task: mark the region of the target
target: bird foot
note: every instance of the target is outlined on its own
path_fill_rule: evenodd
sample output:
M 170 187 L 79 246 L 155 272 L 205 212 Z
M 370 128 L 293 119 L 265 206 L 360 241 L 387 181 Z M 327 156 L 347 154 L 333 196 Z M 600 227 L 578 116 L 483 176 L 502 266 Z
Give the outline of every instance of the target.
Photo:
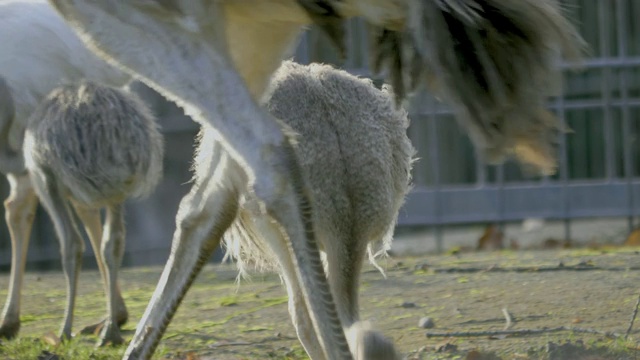
M 119 327 L 117 324 L 107 321 L 105 321 L 100 332 L 100 338 L 96 346 L 98 347 L 102 347 L 110 345 L 111 346 L 116 346 L 121 345 L 125 342 L 120 333 Z
M 4 321 L 0 327 L 0 338 L 5 339 L 12 339 L 16 337 L 19 331 L 20 327 L 20 322 L 19 320 L 17 321 Z

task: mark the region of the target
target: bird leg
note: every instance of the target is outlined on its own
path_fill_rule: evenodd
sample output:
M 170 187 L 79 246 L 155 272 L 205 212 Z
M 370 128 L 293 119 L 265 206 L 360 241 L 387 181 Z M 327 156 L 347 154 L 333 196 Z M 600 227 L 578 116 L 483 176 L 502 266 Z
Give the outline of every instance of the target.
M 12 338 L 16 336 L 20 327 L 20 297 L 28 247 L 33 222 L 38 201 L 37 197 L 28 174 L 11 174 L 7 175 L 11 190 L 9 196 L 4 203 L 6 221 L 9 231 L 12 244 L 12 258 L 9 291 L 2 315 L 2 322 L 0 326 L 0 338 Z
M 105 282 L 108 314 L 100 335 L 99 346 L 103 346 L 108 344 L 115 345 L 121 345 L 124 341 L 120 334 L 117 317 L 121 309 L 124 304 L 117 285 L 117 274 L 124 254 L 125 240 L 125 234 L 124 213 L 123 204 L 112 205 L 107 208 L 103 233 L 103 238 L 100 251 L 100 257 L 104 267 Z
M 100 254 L 102 245 L 103 228 L 99 209 L 91 209 L 72 201 L 76 213 L 83 224 L 86 232 L 88 236 L 95 255 L 97 264 L 105 287 L 105 294 L 109 293 L 107 285 L 105 265 Z M 119 327 L 123 325 L 128 321 L 128 312 L 120 291 L 117 281 L 116 281 L 114 293 L 115 298 L 114 302 L 116 306 L 116 314 L 115 318 Z M 101 330 L 107 319 L 105 319 L 95 324 L 89 325 L 83 328 L 80 332 L 82 334 L 95 334 Z

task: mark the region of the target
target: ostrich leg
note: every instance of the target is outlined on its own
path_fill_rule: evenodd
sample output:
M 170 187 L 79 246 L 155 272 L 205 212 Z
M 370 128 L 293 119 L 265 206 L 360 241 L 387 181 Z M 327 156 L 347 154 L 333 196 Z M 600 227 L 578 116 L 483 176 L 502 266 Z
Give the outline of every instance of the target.
M 177 225 L 172 246 L 171 254 L 162 274 L 158 285 L 138 327 L 131 343 L 125 354 L 125 358 L 136 359 L 146 359 L 150 358 L 163 333 L 193 281 L 219 244 L 222 236 L 236 217 L 238 202 L 237 179 L 242 179 L 244 172 L 236 166 L 232 168 L 227 154 L 220 150 L 220 143 L 215 143 L 214 153 L 207 160 L 206 168 L 216 172 L 206 172 L 198 177 L 190 192 L 181 202 L 177 218 Z M 199 162 L 198 166 L 202 169 L 205 164 Z
M 87 233 L 96 258 L 97 263 L 105 288 L 105 293 L 108 294 L 105 265 L 100 254 L 102 246 L 102 239 L 103 231 L 100 213 L 100 209 L 93 209 L 85 207 L 72 201 L 76 213 L 83 224 Z M 119 326 L 125 324 L 128 319 L 128 313 L 118 285 L 116 282 L 115 293 L 116 315 L 115 317 Z M 82 334 L 94 334 L 104 326 L 106 319 L 96 324 L 88 325 L 79 332 Z
M 12 245 L 12 252 L 11 273 L 8 297 L 2 315 L 2 322 L 0 328 L 0 338 L 12 338 L 16 336 L 20 327 L 20 297 L 28 247 L 33 221 L 38 200 L 29 178 L 28 174 L 8 174 L 8 178 L 11 190 L 10 194 L 4 204 L 6 221 L 10 234 Z
M 119 345 L 124 342 L 120 334 L 118 324 L 118 315 L 123 303 L 117 284 L 117 274 L 121 264 L 124 253 L 125 228 L 124 221 L 124 213 L 123 204 L 112 205 L 107 208 L 103 239 L 99 255 L 105 269 L 105 285 L 107 297 L 107 304 L 108 314 L 101 331 L 99 345 L 103 346 L 107 344 Z
M 79 272 L 81 266 L 82 254 L 84 250 L 84 245 L 72 212 L 71 205 L 67 202 L 65 197 L 61 194 L 60 189 L 53 176 L 45 170 L 37 173 L 31 172 L 31 178 L 39 198 L 47 211 L 53 222 L 60 244 L 63 261 L 63 270 L 66 278 L 67 286 L 67 299 L 65 311 L 65 315 L 60 333 L 60 339 L 67 340 L 71 338 L 71 333 L 77 288 L 77 283 Z

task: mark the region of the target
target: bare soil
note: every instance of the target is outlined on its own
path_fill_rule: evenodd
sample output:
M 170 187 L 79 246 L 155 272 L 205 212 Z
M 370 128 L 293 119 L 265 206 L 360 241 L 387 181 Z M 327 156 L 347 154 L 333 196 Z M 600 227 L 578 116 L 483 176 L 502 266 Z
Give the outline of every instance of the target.
M 627 341 L 602 334 L 589 334 L 564 331 L 518 336 L 472 336 L 427 338 L 426 332 L 502 331 L 505 326 L 504 307 L 512 314 L 514 322 L 509 330 L 537 330 L 564 326 L 624 334 L 638 297 L 640 278 L 640 253 L 628 247 L 593 250 L 511 251 L 453 254 L 383 260 L 381 264 L 387 268 L 386 278 L 371 267 L 365 268 L 361 289 L 362 316 L 392 339 L 408 359 L 585 359 L 640 359 L 635 339 L 640 339 L 640 322 Z M 276 275 L 254 275 L 251 281 L 236 282 L 236 271 L 232 265 L 207 266 L 184 301 L 168 330 L 157 354 L 157 359 L 306 359 L 288 316 L 285 291 Z M 62 273 L 28 273 L 25 280 L 21 337 L 40 338 L 48 332 L 57 330 L 61 321 L 65 300 L 64 279 Z M 130 338 L 159 277 L 161 267 L 122 270 L 122 289 L 132 318 L 124 328 L 124 338 Z M 75 319 L 76 329 L 100 319 L 106 311 L 99 275 L 94 271 L 81 274 L 79 296 Z M 433 329 L 418 328 L 421 317 L 431 317 L 436 325 Z M 2 353 L 11 348 L 12 341 L 5 341 L 0 348 L 0 358 L 21 358 Z M 0 279 L 1 296 L 5 297 L 9 278 L 4 274 Z M 89 347 L 95 339 L 80 336 L 73 341 L 85 341 Z M 123 349 L 108 352 L 118 359 Z

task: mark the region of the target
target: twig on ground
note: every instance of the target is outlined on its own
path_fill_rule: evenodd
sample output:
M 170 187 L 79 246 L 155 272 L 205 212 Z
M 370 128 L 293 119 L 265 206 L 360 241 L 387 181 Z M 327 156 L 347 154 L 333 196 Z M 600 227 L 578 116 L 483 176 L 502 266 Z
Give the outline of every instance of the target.
M 511 328 L 513 325 L 515 321 L 512 315 L 513 314 L 510 314 L 507 308 L 503 308 L 502 311 L 503 315 L 504 313 L 506 323 L 504 328 L 503 329 L 503 330 L 507 330 Z
M 467 325 L 477 324 L 500 323 L 505 320 L 503 316 L 500 318 L 492 318 L 479 320 L 475 319 L 468 320 L 456 323 L 455 324 L 456 326 Z M 550 316 L 548 315 L 524 315 L 526 316 L 521 316 L 511 319 L 517 322 L 527 320 L 537 320 L 547 318 Z
M 253 342 L 239 341 L 235 341 L 233 342 L 219 342 L 209 345 L 210 348 L 215 348 L 231 346 L 238 346 L 251 345 L 255 344 Z
M 277 334 L 276 336 L 272 336 L 266 337 L 257 341 L 250 342 L 244 341 L 222 341 L 209 345 L 210 348 L 215 348 L 233 346 L 246 346 L 251 345 L 251 346 L 255 345 L 262 344 L 274 341 L 285 340 L 297 340 L 297 337 L 293 337 L 281 335 L 282 334 Z
M 628 328 L 625 334 L 624 338 L 627 339 L 631 332 L 638 312 L 638 309 L 640 305 L 640 294 L 639 292 L 638 298 L 633 311 L 629 324 Z
M 518 336 L 539 334 L 555 332 L 568 331 L 576 333 L 584 333 L 597 334 L 613 338 L 622 337 L 622 335 L 618 333 L 586 328 L 581 328 L 562 326 L 561 327 L 534 329 L 506 330 L 484 331 L 449 332 L 427 332 L 426 335 L 428 338 L 433 337 L 468 337 L 491 336 L 509 335 L 514 336 Z
M 579 265 L 564 266 L 540 266 L 518 267 L 501 267 L 497 266 L 481 267 L 475 267 L 463 268 L 459 267 L 443 268 L 432 269 L 434 273 L 464 273 L 487 272 L 540 272 L 563 271 L 597 271 L 595 270 L 604 271 L 636 271 L 640 270 L 640 267 L 603 267 L 591 265 L 577 264 Z

